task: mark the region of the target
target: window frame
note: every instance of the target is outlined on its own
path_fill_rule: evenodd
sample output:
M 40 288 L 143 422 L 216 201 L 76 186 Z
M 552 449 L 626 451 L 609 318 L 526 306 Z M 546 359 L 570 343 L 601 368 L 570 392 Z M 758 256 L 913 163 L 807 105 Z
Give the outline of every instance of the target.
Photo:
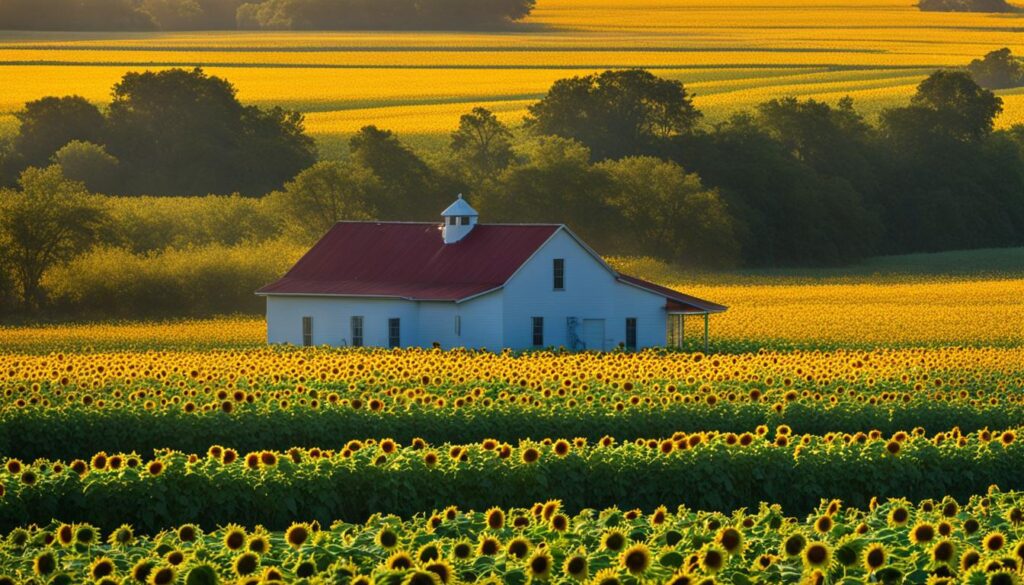
M 459 219 L 459 224 L 465 226 L 471 225 L 470 224 L 470 217 L 468 216 L 460 216 Z
M 625 320 L 625 347 L 629 350 L 637 350 L 637 318 L 633 317 L 627 317 Z
M 401 348 L 401 329 L 400 318 L 388 318 L 388 344 L 389 348 Z
M 302 316 L 302 343 L 303 347 L 311 347 L 313 344 L 313 316 Z
M 555 291 L 565 291 L 565 258 L 554 258 L 552 262 L 552 289 Z
M 365 342 L 364 339 L 364 316 L 350 316 L 350 327 L 351 347 L 363 347 Z
M 544 347 L 544 317 L 540 316 L 531 317 L 531 328 L 533 347 Z

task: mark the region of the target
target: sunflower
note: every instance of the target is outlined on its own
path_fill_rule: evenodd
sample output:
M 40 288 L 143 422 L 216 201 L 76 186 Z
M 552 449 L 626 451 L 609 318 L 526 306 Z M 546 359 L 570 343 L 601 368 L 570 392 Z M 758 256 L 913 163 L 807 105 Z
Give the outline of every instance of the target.
M 881 543 L 875 542 L 868 545 L 863 554 L 863 563 L 865 570 L 869 573 L 876 571 L 886 565 L 887 561 L 887 554 L 884 547 Z
M 888 522 L 890 526 L 898 527 L 906 525 L 910 519 L 910 512 L 905 506 L 900 505 L 892 508 L 887 517 Z
M 452 582 L 454 573 L 452 566 L 446 561 L 442 560 L 435 560 L 424 564 L 423 569 L 436 574 L 441 584 L 445 585 Z
M 162 567 L 149 572 L 148 581 L 149 585 L 169 585 L 175 581 L 176 577 L 176 572 L 174 568 L 170 567 Z
M 245 552 L 235 558 L 232 564 L 233 569 L 236 574 L 243 577 L 255 573 L 259 566 L 259 556 L 251 552 Z
M 618 574 L 614 569 L 607 568 L 599 571 L 595 574 L 594 578 L 591 582 L 592 585 L 622 585 L 622 582 Z
M 178 550 L 170 550 L 164 557 L 167 563 L 172 566 L 177 566 L 183 563 L 185 559 L 184 553 Z
M 980 528 L 980 524 L 978 520 L 974 518 L 969 518 L 964 521 L 962 526 L 965 533 L 971 535 L 978 531 Z
M 934 563 L 945 565 L 949 565 L 955 559 L 955 546 L 949 539 L 941 539 L 931 548 L 931 556 Z
M 828 534 L 832 529 L 834 525 L 834 521 L 830 515 L 822 515 L 816 519 L 814 526 L 814 530 L 820 534 Z
M 981 560 L 981 556 L 979 552 L 973 548 L 969 548 L 962 553 L 959 560 L 959 564 L 961 571 L 965 572 L 979 564 Z
M 43 576 L 49 575 L 55 571 L 57 566 L 57 561 L 53 551 L 47 550 L 36 556 L 33 562 L 33 571 L 36 575 Z
M 807 541 L 803 534 L 797 533 L 793 533 L 784 540 L 781 551 L 783 556 L 788 558 L 797 556 L 801 553 L 806 545 Z
M 524 463 L 531 464 L 537 461 L 540 457 L 540 452 L 536 448 L 532 447 L 528 447 L 521 452 L 521 459 Z
M 216 569 L 212 566 L 208 564 L 200 564 L 189 569 L 185 576 L 185 583 L 188 585 L 216 585 L 219 581 Z
M 390 570 L 396 571 L 397 570 L 404 570 L 412 568 L 413 564 L 412 558 L 405 551 L 397 551 L 387 558 L 384 565 Z
M 455 559 L 468 559 L 472 553 L 472 548 L 469 542 L 461 541 L 453 545 L 452 554 Z
M 808 568 L 817 569 L 827 568 L 831 565 L 832 559 L 832 550 L 825 542 L 811 542 L 803 549 L 803 562 Z
M 141 583 L 146 582 L 155 565 L 154 561 L 150 559 L 142 559 L 134 565 L 131 571 L 132 578 L 137 582 Z
M 694 578 L 691 574 L 683 570 L 680 570 L 673 574 L 666 582 L 667 585 L 691 585 L 695 583 Z
M 699 565 L 704 572 L 712 575 L 720 571 L 725 565 L 727 558 L 727 553 L 717 545 L 713 544 L 709 544 L 702 549 L 699 554 Z
M 379 530 L 375 537 L 375 541 L 377 545 L 386 550 L 390 550 L 398 546 L 399 538 L 396 532 L 389 527 L 385 526 Z
M 715 540 L 725 551 L 731 555 L 740 553 L 744 546 L 744 542 L 743 533 L 735 527 L 724 527 L 719 530 L 715 538 Z
M 270 542 L 265 534 L 260 534 L 250 537 L 248 544 L 248 550 L 259 555 L 266 554 L 270 548 Z
M 550 572 L 553 562 L 552 558 L 546 547 L 538 547 L 531 556 L 527 564 L 529 574 L 533 577 L 538 578 L 546 578 Z
M 558 532 L 565 532 L 569 529 L 570 520 L 565 514 L 557 513 L 552 516 L 549 523 L 552 529 Z
M 583 554 L 577 553 L 566 557 L 562 569 L 564 574 L 578 581 L 586 581 L 588 574 L 588 560 Z
M 98 557 L 89 565 L 89 573 L 93 580 L 98 580 L 113 574 L 115 570 L 114 562 L 109 557 Z
M 988 574 L 987 585 L 1020 585 L 1020 579 L 1017 574 L 1009 570 L 1002 569 L 991 572 Z
M 615 552 L 619 552 L 624 548 L 627 540 L 624 533 L 616 529 L 612 529 L 604 533 L 601 538 L 601 544 L 602 548 Z
M 530 543 L 527 539 L 520 537 L 511 539 L 506 547 L 507 554 L 516 558 L 525 558 L 531 547 Z
M 417 570 L 412 572 L 401 581 L 401 585 L 440 585 L 441 582 L 437 574 L 424 570 Z
M 293 523 L 287 530 L 285 534 L 285 540 L 291 547 L 297 550 L 307 541 L 310 535 L 310 525 L 303 523 Z
M 233 551 L 241 549 L 244 545 L 246 541 L 246 534 L 244 529 L 238 525 L 230 524 L 226 529 L 223 538 L 223 543 L 226 548 Z
M 503 510 L 496 507 L 494 507 L 486 511 L 485 517 L 488 528 L 495 530 L 499 530 L 504 527 L 505 519 L 505 514 Z
M 934 526 L 925 522 L 919 522 L 910 529 L 909 538 L 912 544 L 922 544 L 930 542 L 935 538 L 936 532 Z
M 478 549 L 478 555 L 485 556 L 495 556 L 501 549 L 501 544 L 499 540 L 491 536 L 481 536 L 477 551 Z
M 76 527 L 74 539 L 76 543 L 88 546 L 94 544 L 99 538 L 99 534 L 96 528 L 88 524 L 82 524 Z
M 194 542 L 198 535 L 198 528 L 192 524 L 184 524 L 177 529 L 176 534 L 178 539 L 182 542 Z
M 651 562 L 651 554 L 649 548 L 644 544 L 638 543 L 629 547 L 620 554 L 619 561 L 620 565 L 633 575 L 641 575 L 647 570 Z
M 310 560 L 300 560 L 295 566 L 293 570 L 296 576 L 300 578 L 307 579 L 313 576 L 317 571 L 316 564 Z
M 983 538 L 982 542 L 984 550 L 991 552 L 996 552 L 1002 549 L 1006 542 L 1005 536 L 1000 531 L 995 531 L 988 534 Z
M 62 546 L 70 546 L 74 541 L 74 527 L 69 524 L 61 524 L 56 531 L 56 541 Z
M 417 550 L 416 557 L 421 563 L 425 563 L 431 561 L 439 559 L 441 555 L 440 549 L 437 544 L 433 542 L 426 543 Z

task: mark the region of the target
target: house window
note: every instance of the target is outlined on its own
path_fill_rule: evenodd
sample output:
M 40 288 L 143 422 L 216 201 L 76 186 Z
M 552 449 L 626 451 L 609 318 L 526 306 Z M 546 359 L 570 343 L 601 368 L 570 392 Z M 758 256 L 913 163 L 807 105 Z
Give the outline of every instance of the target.
M 456 336 L 461 336 L 461 316 L 457 315 L 454 318 L 454 330 Z
M 538 347 L 542 347 L 544 344 L 544 334 L 543 327 L 544 321 L 543 317 L 532 317 L 532 336 L 533 346 Z
M 467 216 L 463 216 L 461 217 L 460 218 L 460 224 L 463 225 L 469 225 L 471 219 Z
M 453 226 L 457 224 L 456 223 L 457 218 L 453 216 L 452 216 L 448 218 L 448 224 Z
M 400 331 L 400 318 L 390 318 L 388 321 L 388 331 L 389 347 L 395 348 L 401 346 Z
M 626 318 L 626 332 L 625 345 L 627 349 L 635 350 L 637 346 L 637 318 Z
M 313 346 L 313 319 L 309 316 L 304 316 L 302 319 L 302 340 L 303 346 Z
M 353 347 L 361 347 L 364 345 L 363 332 L 363 316 L 352 316 L 350 321 L 351 337 L 351 343 Z
M 565 281 L 564 277 L 565 263 L 564 259 L 559 258 L 553 260 L 553 286 L 554 290 L 564 290 Z

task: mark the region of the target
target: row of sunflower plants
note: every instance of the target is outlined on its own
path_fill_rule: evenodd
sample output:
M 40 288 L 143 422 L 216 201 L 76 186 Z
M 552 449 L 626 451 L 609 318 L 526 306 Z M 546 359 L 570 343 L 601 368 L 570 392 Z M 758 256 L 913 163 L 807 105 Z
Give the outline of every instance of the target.
M 984 389 L 972 381 L 930 379 L 930 389 L 918 389 L 922 382 L 909 379 L 881 385 L 862 380 L 851 383 L 835 381 L 820 387 L 770 379 L 639 383 L 622 381 L 525 386 L 505 383 L 380 384 L 323 382 L 248 384 L 238 380 L 198 381 L 180 378 L 167 386 L 147 378 L 90 389 L 47 382 L 7 384 L 0 396 L 0 454 L 25 459 L 72 459 L 103 451 L 150 451 L 161 447 L 195 453 L 214 443 L 244 451 L 309 446 L 337 448 L 349 440 L 372 436 L 388 436 L 407 442 L 420 435 L 434 442 L 469 443 L 492 437 L 511 442 L 525 437 L 578 436 L 594 441 L 608 433 L 618 437 L 667 436 L 677 431 L 741 432 L 762 424 L 774 427 L 783 423 L 801 433 L 853 432 L 877 429 L 889 434 L 920 426 L 932 433 L 958 426 L 965 431 L 1024 426 L 1024 398 L 1005 383 Z
M 463 583 L 522 585 L 529 582 L 603 585 L 753 583 L 902 583 L 1008 585 L 1019 583 L 1024 565 L 1024 494 L 992 488 L 961 503 L 951 496 L 912 503 L 904 499 L 872 500 L 864 508 L 846 507 L 840 500 L 822 500 L 803 520 L 786 516 L 778 505 L 763 504 L 751 511 L 740 509 L 730 514 L 658 507 L 647 511 L 614 507 L 569 514 L 557 499 L 521 508 L 464 511 L 452 506 L 406 519 L 393 515 L 374 515 L 362 523 L 294 522 L 281 532 L 229 523 L 207 531 L 192 523 L 143 535 L 126 523 L 105 532 L 88 523 L 51 522 L 12 529 L 0 543 L 0 585 L 20 583 L 171 584 L 241 583 L 247 585 L 280 583 L 374 585 L 444 585 Z
M 97 453 L 88 460 L 59 461 L 7 459 L 0 474 L 0 528 L 45 522 L 54 517 L 110 528 L 126 521 L 147 530 L 198 520 L 205 527 L 235 522 L 281 528 L 297 517 L 328 523 L 333 520 L 362 521 L 376 513 L 415 514 L 447 504 L 479 509 L 491 506 L 520 506 L 550 498 L 561 499 L 569 510 L 618 506 L 650 509 L 662 504 L 683 504 L 702 509 L 735 509 L 773 501 L 791 513 L 810 509 L 823 497 L 840 498 L 854 505 L 864 505 L 868 494 L 914 498 L 965 497 L 995 484 L 1007 489 L 1024 489 L 1024 444 L 1014 430 L 965 434 L 956 429 L 929 436 L 921 429 L 885 436 L 880 431 L 796 436 L 787 426 L 770 431 L 763 426 L 746 433 L 678 433 L 665 439 L 641 439 L 619 442 L 609 436 L 593 443 L 584 438 L 505 443 L 492 438 L 472 445 L 431 444 L 419 438 L 404 446 L 393 439 L 350 441 L 339 450 L 307 449 L 243 452 L 215 445 L 201 455 L 162 450 L 149 459 L 133 453 Z

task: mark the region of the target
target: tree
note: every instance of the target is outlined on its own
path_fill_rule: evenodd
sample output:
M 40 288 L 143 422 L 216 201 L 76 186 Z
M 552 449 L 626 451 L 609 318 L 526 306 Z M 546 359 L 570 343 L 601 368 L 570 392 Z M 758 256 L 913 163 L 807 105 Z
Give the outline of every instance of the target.
M 204 13 L 202 8 L 196 0 L 142 0 L 140 8 L 144 12 L 149 15 L 161 30 L 192 30 L 205 28 L 203 25 Z
M 609 201 L 625 222 L 615 230 L 621 237 L 616 249 L 623 253 L 651 256 L 685 266 L 719 268 L 733 266 L 739 258 L 739 244 L 736 238 L 734 220 L 717 191 L 705 188 L 696 174 L 687 173 L 676 163 L 651 157 L 629 157 L 616 161 L 606 161 L 599 166 L 610 178 Z
M 237 100 L 234 87 L 225 80 L 210 75 L 197 68 L 190 71 L 174 69 L 157 72 L 127 73 L 114 89 L 114 97 L 109 110 L 109 133 L 108 150 L 125 166 L 126 192 L 161 195 L 241 192 L 247 195 L 260 195 L 282 187 L 284 182 L 315 161 L 315 145 L 302 131 L 302 116 L 275 109 L 266 111 L 244 106 Z
M 105 119 L 99 109 L 81 96 L 70 96 L 66 97 L 47 97 L 26 103 L 23 109 L 14 115 L 21 124 L 13 146 L 20 163 L 19 171 L 28 166 L 46 166 L 55 152 L 69 142 L 77 140 L 99 143 L 103 140 L 105 129 Z
M 352 162 L 341 163 L 323 161 L 302 172 L 286 185 L 284 190 L 273 195 L 285 219 L 286 232 L 297 236 L 300 241 L 313 241 L 324 234 L 339 220 L 367 220 L 377 217 L 375 206 L 381 190 L 381 182 L 371 170 Z
M 908 123 L 917 124 L 918 130 L 934 135 L 925 140 L 941 135 L 965 142 L 976 141 L 991 133 L 995 119 L 1002 110 L 1002 100 L 990 91 L 979 86 L 967 73 L 959 71 L 938 70 L 919 85 L 909 107 L 892 109 L 883 113 L 883 124 L 893 129 Z M 898 119 L 906 113 L 908 121 Z
M 450 147 L 464 172 L 474 184 L 479 184 L 485 180 L 495 178 L 498 173 L 509 165 L 513 158 L 512 143 L 512 134 L 506 126 L 500 122 L 493 113 L 483 107 L 475 107 L 471 113 L 461 116 L 458 129 L 452 133 Z
M 589 147 L 595 160 L 647 153 L 665 138 L 692 133 L 701 116 L 682 84 L 676 81 L 659 78 L 644 70 L 606 71 L 600 74 L 559 80 L 554 83 L 545 97 L 528 108 L 527 127 L 541 135 L 556 135 L 577 140 Z
M 998 13 L 1013 12 L 1017 10 L 1014 6 L 1010 4 L 1005 0 L 920 0 L 918 4 L 919 9 L 923 11 L 954 12 L 983 12 Z
M 56 152 L 53 157 L 53 163 L 59 166 L 65 177 L 71 180 L 82 182 L 89 191 L 102 193 L 113 194 L 119 183 L 117 175 L 119 164 L 118 160 L 107 153 L 104 147 L 93 143 L 81 141 L 72 141 Z
M 1024 69 L 1018 59 L 1013 56 L 1009 48 L 1004 48 L 987 53 L 983 59 L 975 59 L 968 65 L 967 70 L 978 85 L 987 89 L 999 89 L 1017 87 L 1024 84 Z
M 435 220 L 453 195 L 438 187 L 440 179 L 429 165 L 412 150 L 400 142 L 393 132 L 366 125 L 350 139 L 351 158 L 355 163 L 370 169 L 382 182 L 383 190 L 375 206 L 379 219 L 404 219 Z
M 44 300 L 40 284 L 44 272 L 52 266 L 69 260 L 95 243 L 105 218 L 105 211 L 86 190 L 82 183 L 66 179 L 58 167 L 52 166 L 44 169 L 28 168 L 20 177 L 20 190 L 0 190 L 0 253 L 13 270 L 20 285 L 22 301 L 28 309 L 38 308 Z
M 606 249 L 615 236 L 608 228 L 614 225 L 614 212 L 603 198 L 607 185 L 607 175 L 590 164 L 590 153 L 584 146 L 573 140 L 557 137 L 542 137 L 524 153 L 524 160 L 509 167 L 501 176 L 497 184 L 480 199 L 481 214 L 499 221 L 545 223 L 561 222 L 567 224 L 589 243 L 600 249 Z

